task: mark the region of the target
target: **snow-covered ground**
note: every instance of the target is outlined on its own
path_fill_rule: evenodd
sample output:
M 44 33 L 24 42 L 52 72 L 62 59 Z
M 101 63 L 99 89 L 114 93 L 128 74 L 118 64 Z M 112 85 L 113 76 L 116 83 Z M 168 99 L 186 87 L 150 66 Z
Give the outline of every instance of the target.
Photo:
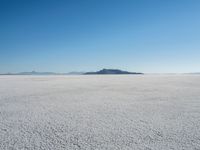
M 200 76 L 196 75 L 143 75 L 139 76 L 129 75 L 115 75 L 117 76 L 107 75 L 103 76 L 99 75 L 86 76 L 85 74 L 78 76 L 0 76 L 0 150 L 40 149 L 47 150 L 73 150 L 77 149 L 100 150 L 168 150 L 172 149 L 181 150 L 200 150 Z

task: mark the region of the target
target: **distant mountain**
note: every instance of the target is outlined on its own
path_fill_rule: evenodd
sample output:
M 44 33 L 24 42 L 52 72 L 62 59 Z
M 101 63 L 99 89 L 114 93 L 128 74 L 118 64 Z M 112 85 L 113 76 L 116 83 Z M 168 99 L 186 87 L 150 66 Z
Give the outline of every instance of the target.
M 61 73 L 47 72 L 39 72 L 33 71 L 31 72 L 26 72 L 14 73 L 10 73 L 0 74 L 1 75 L 63 75 L 66 73 Z
M 81 75 L 85 73 L 86 72 L 68 72 L 70 73 L 66 73 L 66 75 Z
M 22 72 L 15 74 L 18 75 L 57 75 L 60 73 L 48 72 L 39 72 L 34 71 L 30 72 Z
M 185 73 L 188 74 L 200 75 L 200 72 L 196 72 L 192 73 Z
M 83 74 L 88 75 L 104 74 L 142 74 L 144 73 L 132 72 L 124 71 L 117 69 L 102 69 L 102 70 L 95 72 L 87 72 Z
M 103 74 L 142 74 L 144 73 L 132 72 L 124 71 L 117 69 L 102 69 L 102 70 L 95 72 L 75 72 L 63 73 L 47 72 L 38 72 L 34 71 L 28 72 L 12 73 L 10 73 L 0 74 L 1 75 L 88 75 Z

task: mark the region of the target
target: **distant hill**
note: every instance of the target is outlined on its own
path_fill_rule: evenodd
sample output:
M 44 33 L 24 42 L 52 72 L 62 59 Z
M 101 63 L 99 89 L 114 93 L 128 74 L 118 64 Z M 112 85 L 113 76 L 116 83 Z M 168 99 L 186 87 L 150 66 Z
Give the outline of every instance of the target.
M 144 73 L 132 72 L 124 71 L 117 69 L 102 69 L 102 70 L 95 72 L 87 72 L 83 74 L 88 75 L 104 74 L 142 74 Z
M 70 73 L 66 73 L 66 75 L 81 75 L 85 73 L 86 72 L 68 72 Z
M 102 70 L 95 72 L 75 72 L 63 73 L 47 72 L 38 72 L 34 71 L 28 72 L 10 73 L 0 74 L 1 75 L 88 75 L 103 74 L 137 74 L 135 75 L 139 74 L 143 74 L 144 73 L 132 72 L 124 71 L 117 69 L 102 69 Z
M 24 72 L 16 73 L 16 75 L 57 75 L 60 73 L 48 72 L 39 72 L 34 71 L 30 72 Z
M 196 72 L 192 73 L 186 73 L 189 74 L 193 74 L 200 75 L 200 72 Z
M 76 72 L 62 73 L 48 72 L 39 72 L 33 71 L 31 72 L 22 72 L 17 74 L 20 75 L 79 75 L 85 73 L 83 72 Z
M 62 73 L 48 72 L 39 72 L 33 71 L 31 72 L 24 72 L 14 73 L 10 73 L 0 74 L 1 75 L 66 75 L 70 74 L 70 75 L 73 73 Z M 76 74 L 74 71 L 73 74 Z

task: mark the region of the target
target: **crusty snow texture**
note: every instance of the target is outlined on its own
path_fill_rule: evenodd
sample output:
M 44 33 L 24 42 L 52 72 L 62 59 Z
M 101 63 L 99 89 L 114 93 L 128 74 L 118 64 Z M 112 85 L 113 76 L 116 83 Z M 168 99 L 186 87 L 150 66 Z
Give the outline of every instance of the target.
M 196 75 L 143 75 L 139 76 L 129 75 L 95 75 L 91 76 L 82 75 L 78 76 L 0 76 L 0 150 L 23 150 L 27 149 L 44 150 L 175 150 L 200 150 L 200 76 Z

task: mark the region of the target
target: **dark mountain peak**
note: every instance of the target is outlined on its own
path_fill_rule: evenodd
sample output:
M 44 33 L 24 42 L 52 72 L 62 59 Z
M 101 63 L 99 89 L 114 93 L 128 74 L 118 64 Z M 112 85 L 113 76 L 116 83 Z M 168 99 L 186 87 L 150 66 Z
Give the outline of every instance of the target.
M 124 71 L 117 69 L 105 69 L 105 68 L 101 70 L 96 72 L 88 72 L 84 73 L 87 75 L 98 74 L 142 74 L 144 73 L 132 72 Z

